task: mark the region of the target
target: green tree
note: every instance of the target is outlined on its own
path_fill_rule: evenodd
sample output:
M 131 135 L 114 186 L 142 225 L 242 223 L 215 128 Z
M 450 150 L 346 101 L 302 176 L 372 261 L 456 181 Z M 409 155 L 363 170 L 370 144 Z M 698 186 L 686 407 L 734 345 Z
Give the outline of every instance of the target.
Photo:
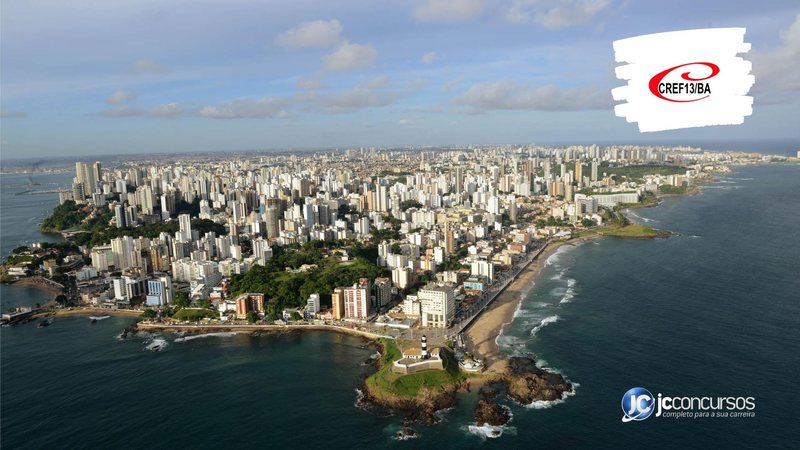
M 173 304 L 178 308 L 185 308 L 191 306 L 191 301 L 188 296 L 185 292 L 176 292 Z
M 152 319 L 156 317 L 156 312 L 151 308 L 146 308 L 141 315 L 142 318 L 147 319 Z
M 253 324 L 257 322 L 258 320 L 258 314 L 252 311 L 247 313 L 246 318 L 247 322 Z
M 290 320 L 293 321 L 299 321 L 303 320 L 303 318 L 297 311 L 291 313 Z
M 197 302 L 197 303 L 199 307 L 207 309 L 211 309 L 212 307 L 212 301 L 209 299 L 202 299 Z
M 65 306 L 69 304 L 69 300 L 67 296 L 62 294 L 56 296 L 54 300 L 57 303 L 63 306 Z
M 412 199 L 413 200 L 407 200 L 401 201 L 399 206 L 402 211 L 406 211 L 407 209 L 414 208 L 421 208 L 422 204 L 417 201 Z

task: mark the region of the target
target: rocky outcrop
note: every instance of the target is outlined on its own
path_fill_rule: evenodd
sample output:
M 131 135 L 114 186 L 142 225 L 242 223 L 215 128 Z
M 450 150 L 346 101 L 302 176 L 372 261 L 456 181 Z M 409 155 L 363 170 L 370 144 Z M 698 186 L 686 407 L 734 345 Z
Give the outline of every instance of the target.
M 511 415 L 508 408 L 499 404 L 491 403 L 485 400 L 479 400 L 475 410 L 475 423 L 479 425 L 488 424 L 494 426 L 502 426 L 509 422 L 511 418 Z
M 370 405 L 370 409 L 381 410 L 388 410 L 403 415 L 405 424 L 418 423 L 429 425 L 437 423 L 442 419 L 435 414 L 439 411 L 451 408 L 456 405 L 456 398 L 457 386 L 447 390 L 434 392 L 430 391 L 421 392 L 416 398 L 405 398 L 382 395 L 378 397 L 371 393 L 365 382 L 361 389 L 363 393 L 362 403 Z
M 521 404 L 529 404 L 535 401 L 553 401 L 562 399 L 565 393 L 572 392 L 573 386 L 562 375 L 544 370 L 536 366 L 534 358 L 525 357 L 510 357 L 509 362 L 509 369 L 504 379 L 508 395 Z

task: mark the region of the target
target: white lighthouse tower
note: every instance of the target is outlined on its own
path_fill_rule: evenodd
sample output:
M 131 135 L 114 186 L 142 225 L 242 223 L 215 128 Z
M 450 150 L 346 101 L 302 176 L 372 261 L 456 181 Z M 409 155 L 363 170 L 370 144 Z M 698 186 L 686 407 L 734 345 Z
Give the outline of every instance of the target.
M 428 353 L 427 346 L 427 339 L 425 335 L 424 334 L 421 338 L 421 357 L 423 360 L 428 359 L 430 357 Z

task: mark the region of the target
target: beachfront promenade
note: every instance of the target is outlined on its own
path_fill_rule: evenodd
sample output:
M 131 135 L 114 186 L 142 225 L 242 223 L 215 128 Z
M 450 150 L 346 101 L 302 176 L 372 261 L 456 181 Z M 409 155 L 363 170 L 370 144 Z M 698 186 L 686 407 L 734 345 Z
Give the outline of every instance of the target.
M 550 242 L 546 241 L 543 245 L 534 251 L 528 254 L 514 264 L 510 270 L 503 272 L 497 276 L 497 278 L 479 298 L 478 302 L 471 307 L 467 312 L 466 317 L 453 324 L 449 331 L 452 336 L 456 336 L 469 327 L 492 302 L 511 284 L 516 281 L 518 276 L 547 248 Z

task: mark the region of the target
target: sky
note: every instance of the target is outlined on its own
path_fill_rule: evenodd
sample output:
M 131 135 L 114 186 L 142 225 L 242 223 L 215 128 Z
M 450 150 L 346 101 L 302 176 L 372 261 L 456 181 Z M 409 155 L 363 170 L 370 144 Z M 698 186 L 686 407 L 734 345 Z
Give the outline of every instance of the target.
M 667 2 L 627 0 L 358 0 L 294 1 L 3 0 L 0 15 L 0 158 L 133 153 L 404 146 L 508 143 L 631 142 L 721 139 L 800 138 L 800 4 L 797 0 L 748 2 L 675 0 Z M 611 89 L 625 83 L 615 78 L 613 40 L 651 33 L 706 27 L 746 27 L 756 83 L 750 93 L 754 98 L 753 114 L 742 125 L 709 127 L 641 134 L 636 125 L 614 115 Z

